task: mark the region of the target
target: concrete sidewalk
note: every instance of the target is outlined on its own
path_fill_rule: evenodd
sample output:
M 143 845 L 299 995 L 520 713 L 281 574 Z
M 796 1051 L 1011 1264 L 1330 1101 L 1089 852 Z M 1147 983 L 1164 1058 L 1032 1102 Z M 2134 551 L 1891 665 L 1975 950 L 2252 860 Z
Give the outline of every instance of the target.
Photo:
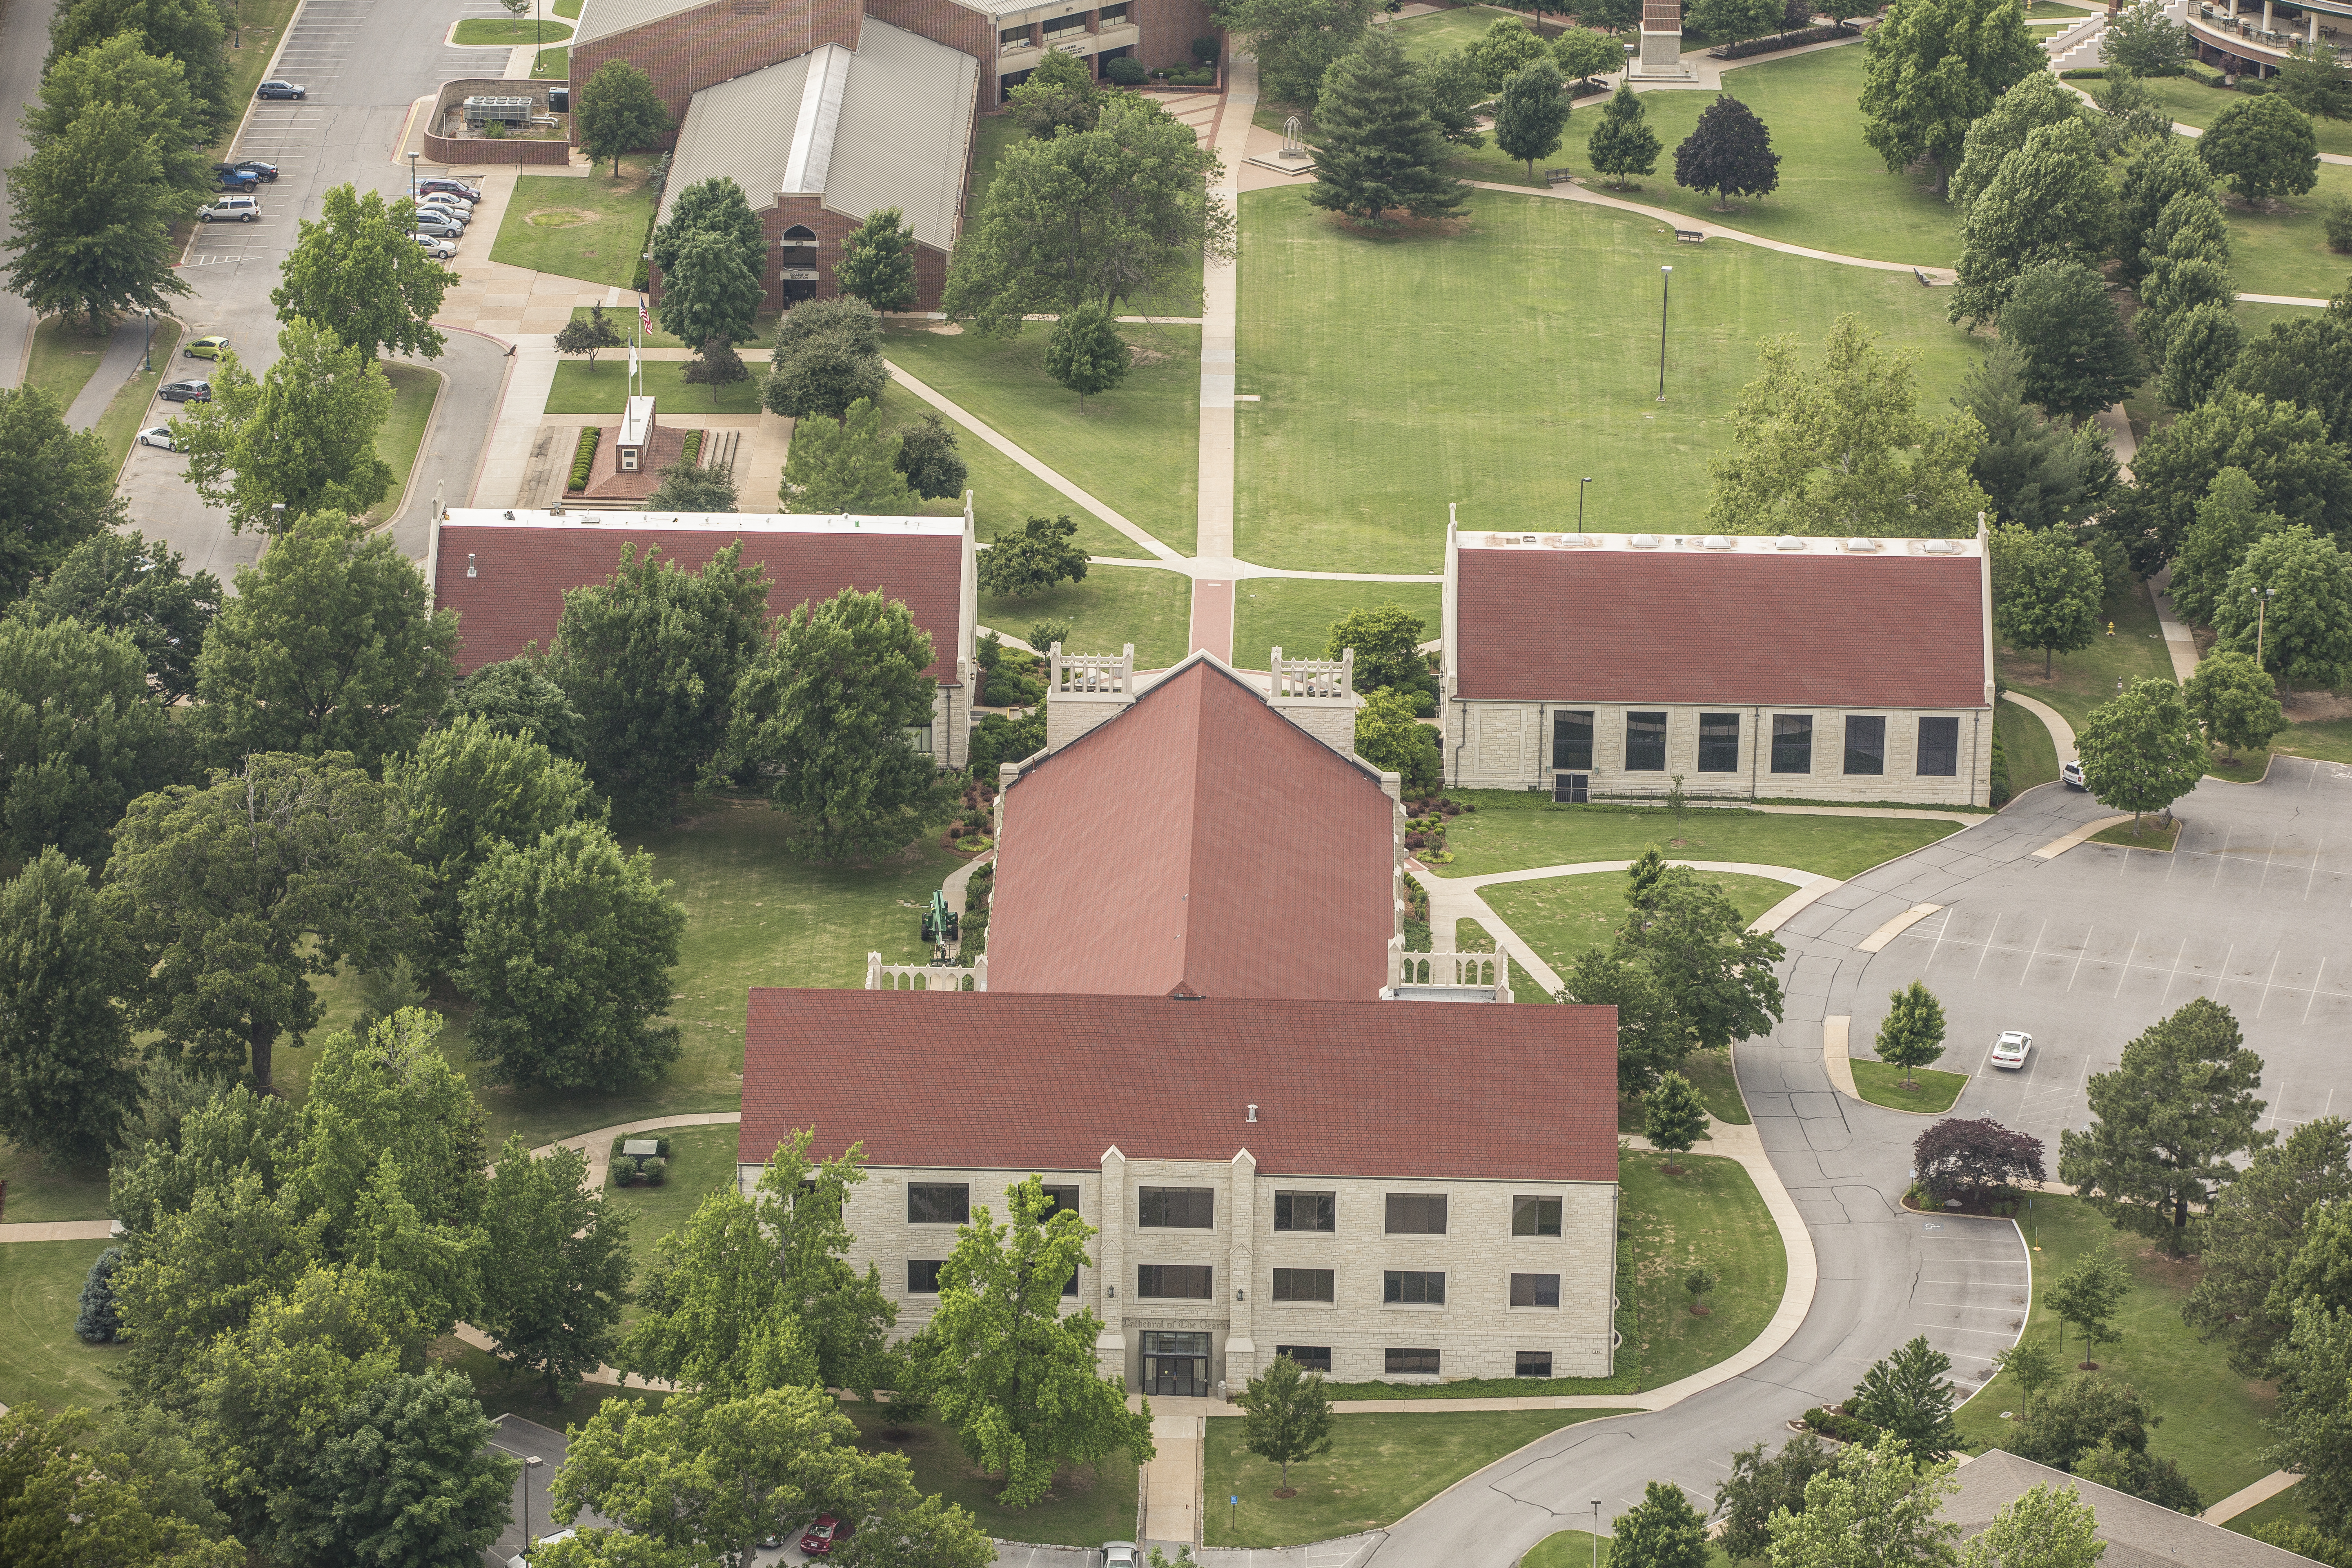
M 1224 559 L 1234 554 L 1238 257 L 1231 263 L 1211 264 L 1204 269 L 1201 359 L 1196 553 L 1203 558 Z M 1257 75 L 1255 58 L 1233 52 L 1225 63 L 1226 89 L 1216 121 L 1211 147 L 1220 160 L 1209 197 L 1237 209 L 1241 169 L 1245 160 L 1257 94 Z M 1187 649 L 1204 650 L 1231 662 L 1235 595 L 1232 579 L 1195 577 Z
M 68 427 L 78 431 L 91 429 L 107 410 L 114 396 L 142 366 L 149 340 L 148 323 L 142 319 L 130 318 L 118 321 L 91 377 L 65 413 Z M 198 362 L 209 369 L 209 362 Z

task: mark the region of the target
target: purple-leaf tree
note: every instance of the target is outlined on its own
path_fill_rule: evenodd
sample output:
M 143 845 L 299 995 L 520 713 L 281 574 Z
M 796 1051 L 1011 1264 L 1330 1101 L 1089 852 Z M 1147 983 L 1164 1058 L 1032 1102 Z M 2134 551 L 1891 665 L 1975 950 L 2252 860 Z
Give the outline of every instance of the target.
M 1915 1142 L 1915 1160 L 1919 1178 L 1940 1198 L 1987 1192 L 2030 1179 L 2038 1182 L 2044 1178 L 2042 1141 L 2007 1128 L 1989 1117 L 1972 1120 L 1946 1119 L 1927 1129 Z

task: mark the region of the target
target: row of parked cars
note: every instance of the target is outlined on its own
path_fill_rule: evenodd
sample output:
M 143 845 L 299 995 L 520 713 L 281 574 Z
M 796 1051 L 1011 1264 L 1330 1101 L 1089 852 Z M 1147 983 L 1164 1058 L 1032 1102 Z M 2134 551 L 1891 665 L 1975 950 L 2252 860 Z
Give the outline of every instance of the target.
M 473 217 L 475 207 L 481 198 L 481 191 L 453 178 L 437 177 L 419 182 L 414 228 L 416 239 L 425 251 L 437 259 L 448 259 L 456 255 L 456 242 L 463 237 Z

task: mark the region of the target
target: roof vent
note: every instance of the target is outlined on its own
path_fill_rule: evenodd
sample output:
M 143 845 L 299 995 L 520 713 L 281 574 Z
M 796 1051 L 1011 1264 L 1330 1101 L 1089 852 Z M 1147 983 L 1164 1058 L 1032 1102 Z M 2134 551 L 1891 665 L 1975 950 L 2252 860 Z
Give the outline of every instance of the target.
M 1808 547 L 1805 540 L 1797 536 L 1782 535 L 1776 542 L 1776 548 L 1782 551 L 1805 551 Z
M 1489 547 L 1502 547 L 1514 542 L 1512 536 L 1496 533 L 1487 533 L 1486 542 Z
M 1878 540 L 1862 537 L 1851 537 L 1844 542 L 1844 548 L 1850 552 L 1877 552 L 1884 549 L 1884 543 Z
M 1729 536 L 1716 534 L 1704 537 L 1702 547 L 1710 550 L 1727 550 L 1735 548 L 1735 541 Z
M 1255 1124 L 1258 1120 L 1258 1105 L 1251 1102 L 1247 1107 L 1245 1121 Z
M 1661 542 L 1657 535 L 1647 533 L 1638 533 L 1631 536 L 1628 542 L 1631 548 L 1646 550 L 1657 548 Z
M 1574 548 L 1585 546 L 1591 542 L 1590 537 L 1581 533 L 1548 534 L 1544 542 L 1552 548 Z
M 468 552 L 466 575 L 469 578 L 477 577 L 478 574 L 477 568 L 477 558 L 475 552 Z
M 1538 536 L 1531 533 L 1521 536 L 1517 542 L 1527 545 L 1536 545 L 1538 542 Z
M 581 515 L 579 520 L 582 523 L 592 525 L 600 524 L 602 521 L 601 515 L 593 513 Z
M 1963 547 L 1959 542 L 1951 540 L 1929 540 L 1925 542 L 1922 548 L 1927 552 L 1936 554 L 1949 555 L 1960 553 Z
M 503 520 L 510 521 L 515 520 L 514 512 L 510 510 L 502 512 Z

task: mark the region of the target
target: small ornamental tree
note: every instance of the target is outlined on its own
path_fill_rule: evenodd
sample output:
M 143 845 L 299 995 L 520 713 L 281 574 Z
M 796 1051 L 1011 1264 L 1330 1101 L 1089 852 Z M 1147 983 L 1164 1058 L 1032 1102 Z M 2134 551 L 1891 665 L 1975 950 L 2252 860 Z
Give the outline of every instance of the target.
M 74 1328 L 76 1336 L 88 1344 L 113 1344 L 120 1337 L 121 1326 L 114 1291 L 113 1278 L 121 1262 L 124 1249 L 119 1246 L 110 1246 L 100 1254 L 89 1269 L 79 1300 L 79 1310 Z
M 720 388 L 748 381 L 751 374 L 728 336 L 721 334 L 706 339 L 698 356 L 686 363 L 681 374 L 682 379 L 688 384 L 706 384 L 710 386 L 712 405 L 716 406 Z
M 2077 737 L 2085 785 L 2100 804 L 2134 812 L 2135 836 L 2143 814 L 2167 809 L 2202 780 L 2209 750 L 2189 719 L 2180 687 L 2171 680 L 2146 677 L 2116 698 L 2094 709 Z
M 2209 740 L 2224 747 L 2225 760 L 2234 761 L 2237 748 L 2262 749 L 2286 723 L 2273 679 L 2246 654 L 2224 650 L 2207 654 L 2183 689 L 2189 712 L 2204 729 Z
M 1948 1376 L 1952 1364 L 1948 1356 L 1931 1348 L 1921 1335 L 1871 1366 L 1847 1403 L 1853 1414 L 1875 1425 L 1905 1446 L 1915 1459 L 1925 1464 L 1940 1461 L 1963 1443 L 1952 1415 L 1956 1392 Z
M 1766 195 L 1777 189 L 1779 155 L 1771 150 L 1769 130 L 1742 102 L 1725 94 L 1703 110 L 1693 132 L 1675 150 L 1675 180 L 1681 187 L 1717 195 L 1714 211 L 1729 211 L 1728 198 L 1734 195 Z
M 2126 73 L 2134 78 L 2177 76 L 2189 51 L 2188 28 L 2168 20 L 2163 0 L 2139 0 L 2115 12 L 2101 37 L 2101 58 L 2113 72 Z
M 1024 598 L 1047 591 L 1064 582 L 1083 582 L 1090 562 L 1087 551 L 1074 543 L 1077 527 L 1066 514 L 1052 520 L 1032 516 L 1018 535 L 998 534 L 979 558 L 977 571 L 980 588 L 991 595 Z
M 1692 1506 L 1678 1485 L 1653 1480 L 1646 1483 L 1643 1503 L 1613 1520 L 1609 1561 L 1618 1568 L 1705 1568 L 1709 1558 L 1706 1522 Z
M 1251 1379 L 1236 1402 L 1244 1411 L 1244 1449 L 1281 1467 L 1281 1495 L 1288 1495 L 1287 1466 L 1329 1452 L 1334 1417 L 1321 1373 L 1304 1371 L 1291 1356 L 1278 1354 L 1261 1375 Z
M 1329 626 L 1323 658 L 1338 661 L 1349 648 L 1354 651 L 1353 681 L 1359 693 L 1382 688 L 1416 689 L 1428 678 L 1428 664 L 1419 648 L 1427 628 L 1424 621 L 1391 600 L 1378 605 L 1353 609 Z
M 1612 189 L 1625 189 L 1630 175 L 1646 175 L 1654 172 L 1663 143 L 1646 124 L 1644 106 L 1628 83 L 1621 81 L 1588 142 L 1588 160 L 1596 173 L 1608 178 Z
M 1657 1084 L 1644 1098 L 1643 1136 L 1656 1148 L 1670 1155 L 1665 1169 L 1670 1173 L 1678 1173 L 1680 1168 L 1673 1163 L 1672 1156 L 1686 1153 L 1706 1131 L 1707 1115 L 1703 1102 L 1689 1080 L 1677 1072 L 1669 1071 L 1662 1075 Z
M 1621 70 L 1625 60 L 1622 44 L 1611 36 L 1588 26 L 1570 26 L 1553 38 L 1551 47 L 1554 60 L 1563 77 L 1583 82 Z
M 1876 1035 L 1876 1051 L 1883 1062 L 1905 1070 L 1905 1089 L 1916 1089 L 1911 1074 L 1918 1068 L 1927 1066 L 1944 1053 L 1945 1018 L 1938 1000 L 1916 978 L 1907 987 L 1890 994 L 1890 1008 Z
M 2334 120 L 2352 119 L 2352 79 L 2331 49 L 2324 50 L 2304 40 L 2292 45 L 2289 58 L 2282 63 L 2272 83 L 2273 90 L 2308 116 Z
M 572 122 L 580 146 L 594 163 L 611 158 L 613 177 L 618 178 L 620 156 L 647 145 L 673 128 L 671 118 L 648 73 L 617 58 L 604 61 L 576 92 Z
M 1053 380 L 1077 395 L 1081 411 L 1087 396 L 1108 391 L 1122 382 L 1131 366 L 1132 357 L 1105 306 L 1088 301 L 1061 314 L 1050 334 L 1045 356 L 1045 368 Z
M 2306 194 L 2316 184 L 2318 162 L 2315 136 L 2310 118 L 2280 95 L 2268 94 L 2225 105 L 2195 144 L 2197 154 L 2212 173 L 2250 204 L 2262 205 L 2279 195 Z
M 1512 76 L 1505 87 L 1495 118 L 1494 132 L 1497 148 L 1508 155 L 1521 159 L 1531 180 L 1535 159 L 1549 157 L 1559 147 L 1568 121 L 1570 108 L 1558 70 L 1549 60 L 1539 58 Z
M 1545 58 L 1549 52 L 1546 45 L 1519 16 L 1504 16 L 1491 23 L 1486 32 L 1465 47 L 1465 52 L 1478 69 L 1487 92 L 1499 93 L 1528 66 Z
M 2091 1349 L 2121 1337 L 2111 1322 L 2130 1286 L 2122 1266 L 2106 1248 L 2095 1247 L 2043 1292 L 2043 1304 L 2061 1321 L 2060 1347 L 2063 1353 L 2065 1327 L 2071 1323 Z
M 2042 1389 L 2056 1380 L 2061 1371 L 2048 1347 L 2037 1342 L 2021 1342 L 1996 1353 L 1993 1360 L 2000 1371 L 2012 1376 L 2029 1402 Z
M 571 319 L 555 335 L 554 347 L 559 353 L 569 355 L 585 354 L 592 371 L 599 351 L 622 347 L 626 341 L 618 329 L 605 314 L 601 303 L 591 304 L 589 317 Z
M 1955 1118 L 1939 1121 L 1920 1134 L 1914 1143 L 1914 1163 L 1919 1178 L 1938 1198 L 1951 1196 L 1969 1197 L 2027 1181 L 2044 1180 L 2043 1144 L 2039 1139 L 2006 1128 L 1990 1118 L 1964 1120 Z
M 875 209 L 843 242 L 842 258 L 834 270 L 841 292 L 861 299 L 879 311 L 904 310 L 913 304 L 918 295 L 914 259 L 917 240 L 903 221 L 903 209 L 894 206 Z
M 957 449 L 957 437 L 937 411 L 927 411 L 920 423 L 899 426 L 901 447 L 897 466 L 916 495 L 927 499 L 941 499 L 961 495 L 966 487 L 968 467 Z
M 2098 634 L 2098 614 L 2104 595 L 2104 575 L 2097 558 L 2058 529 L 2031 530 L 2018 524 L 2005 524 L 1990 536 L 1998 587 L 1993 615 L 1997 630 L 2013 648 L 2040 648 L 2045 653 L 2045 679 L 2051 675 L 2055 651 L 2074 652 L 2088 647 Z

